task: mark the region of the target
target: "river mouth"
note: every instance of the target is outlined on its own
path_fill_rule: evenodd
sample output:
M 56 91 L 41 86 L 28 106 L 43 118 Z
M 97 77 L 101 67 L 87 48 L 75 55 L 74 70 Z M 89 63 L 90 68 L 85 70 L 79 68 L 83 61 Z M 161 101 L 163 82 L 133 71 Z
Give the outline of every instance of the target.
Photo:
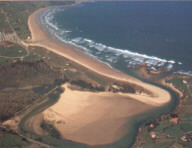
M 40 138 L 41 137 L 42 142 L 48 143 L 48 141 L 53 141 L 49 144 L 54 144 L 59 147 L 60 144 L 68 146 L 70 148 L 88 147 L 89 148 L 115 148 L 119 147 L 124 148 L 130 147 L 134 142 L 140 126 L 144 124 L 144 123 L 153 119 L 160 116 L 160 115 L 169 113 L 170 112 L 174 109 L 177 103 L 177 98 L 175 94 L 173 92 L 169 91 L 170 92 L 172 97 L 171 101 L 167 104 L 161 107 L 157 107 L 136 115 L 130 117 L 126 124 L 124 124 L 122 128 L 126 131 L 127 131 L 120 139 L 115 142 L 113 142 L 110 144 L 96 145 L 98 146 L 93 145 L 89 145 L 71 141 L 60 138 L 46 136 L 46 134 L 36 133 L 35 131 L 26 129 L 24 128 L 26 123 L 31 119 L 36 116 L 42 115 L 42 113 L 46 114 L 46 110 L 51 107 L 58 102 L 59 99 L 63 92 L 64 91 L 60 91 L 60 93 L 53 98 L 50 98 L 44 103 L 35 109 L 22 119 L 19 126 L 20 126 L 20 130 L 25 133 L 30 133 L 30 134 Z
M 80 147 L 89 147 L 108 148 L 115 148 L 119 147 L 126 148 L 131 146 L 134 142 L 139 126 L 140 126 L 144 123 L 161 115 L 164 114 L 168 113 L 173 110 L 177 103 L 177 100 L 173 93 L 171 92 L 172 98 L 170 102 L 160 107 L 157 107 L 154 109 L 139 115 L 137 115 L 131 118 L 129 123 L 125 124 L 124 126 L 127 128 L 131 129 L 128 133 L 117 141 L 111 144 L 102 145 L 96 146 L 85 145 L 83 144 L 77 143 L 67 140 L 62 140 L 45 136 L 40 136 L 38 137 L 45 140 L 45 143 L 47 140 L 50 141 L 54 139 L 54 144 L 61 144 L 61 143 L 67 147 L 71 148 Z M 29 117 L 27 117 L 22 121 L 24 122 L 30 117 L 33 115 L 35 115 L 43 111 L 50 106 L 51 106 L 57 101 L 50 101 L 50 98 L 49 100 L 47 100 L 51 102 L 47 102 L 40 107 L 42 108 L 38 108 L 32 114 L 26 115 Z M 41 45 L 44 43 L 40 44 L 39 42 L 39 45 Z M 50 43 L 52 42 L 50 39 Z M 100 62 L 99 65 L 101 64 Z M 141 81 L 136 81 L 139 82 Z M 163 86 L 162 88 L 164 89 Z M 63 49 L 62 47 L 61 49 Z M 84 58 L 83 60 L 85 60 Z M 134 78 L 133 80 L 135 80 Z M 157 87 L 159 87 L 158 85 Z M 20 127 L 22 127 L 21 125 Z M 38 136 L 37 134 L 36 136 Z

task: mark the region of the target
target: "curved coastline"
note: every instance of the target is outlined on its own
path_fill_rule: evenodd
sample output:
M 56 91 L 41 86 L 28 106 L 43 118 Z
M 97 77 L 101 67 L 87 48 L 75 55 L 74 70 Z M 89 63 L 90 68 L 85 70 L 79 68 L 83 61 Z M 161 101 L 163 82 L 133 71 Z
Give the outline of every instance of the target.
M 153 96 L 149 95 L 136 95 L 130 94 L 130 97 L 138 100 L 147 104 L 158 106 L 168 103 L 171 99 L 169 92 L 165 91 L 165 90 L 153 85 L 145 83 L 131 76 L 125 74 L 108 66 L 108 65 L 99 61 L 98 61 L 92 57 L 81 52 L 71 45 L 69 45 L 62 43 L 56 39 L 52 38 L 49 34 L 45 29 L 41 23 L 40 20 L 41 13 L 48 9 L 49 8 L 46 8 L 35 11 L 33 14 L 31 14 L 29 18 L 28 23 L 32 38 L 31 39 L 27 44 L 27 46 L 37 46 L 42 47 L 66 58 L 87 68 L 94 72 L 107 77 L 121 81 L 122 81 L 134 84 L 142 87 L 147 90 L 153 94 Z
M 127 94 L 128 97 L 135 99 L 139 101 L 148 105 L 151 105 L 157 108 L 164 106 L 166 106 L 170 101 L 171 103 L 171 96 L 169 92 L 168 91 L 154 85 L 143 82 L 131 76 L 125 74 L 108 66 L 108 65 L 99 61 L 98 61 L 90 56 L 83 53 L 74 47 L 74 46 L 62 43 L 56 39 L 53 38 L 46 30 L 43 26 L 40 21 L 40 17 L 43 12 L 49 8 L 45 8 L 38 10 L 29 16 L 28 23 L 32 38 L 27 42 L 22 43 L 26 46 L 37 46 L 45 48 L 48 50 L 53 52 L 66 58 L 87 68 L 91 70 L 92 71 L 104 76 L 109 77 L 113 79 L 130 83 L 140 86 L 152 93 L 152 95 L 140 94 Z

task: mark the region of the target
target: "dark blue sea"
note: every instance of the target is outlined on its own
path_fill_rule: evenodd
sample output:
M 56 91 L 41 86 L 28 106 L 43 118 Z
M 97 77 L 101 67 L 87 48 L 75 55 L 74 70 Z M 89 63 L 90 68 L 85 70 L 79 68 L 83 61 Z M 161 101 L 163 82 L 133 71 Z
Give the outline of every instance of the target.
M 62 41 L 62 42 L 72 44 L 78 47 L 78 50 L 90 55 L 95 58 L 104 62 L 111 66 L 124 72 L 139 66 L 142 63 L 146 63 L 150 68 L 155 70 L 166 69 L 171 72 L 184 73 L 192 75 L 192 2 L 150 2 L 94 2 L 84 3 L 69 7 L 51 8 L 44 12 L 41 17 L 41 23 L 45 26 L 52 36 Z M 128 125 L 130 128 L 126 136 L 114 143 L 109 145 L 99 146 L 94 147 L 82 145 L 82 148 L 125 148 L 130 147 L 133 143 L 139 127 L 146 121 L 156 117 L 164 113 L 168 113 L 173 110 L 177 103 L 176 95 L 171 92 L 173 100 L 167 105 L 150 112 L 134 117 Z M 70 148 L 80 147 L 80 145 L 76 143 L 70 143 Z
M 64 8 L 58 8 L 50 9 L 43 15 L 42 20 L 52 34 L 64 42 L 66 42 L 78 46 L 80 50 L 118 69 L 124 69 L 136 67 L 141 63 L 146 63 L 152 69 L 161 69 L 163 68 L 175 72 L 187 72 L 188 74 L 192 74 L 192 11 L 192 2 L 91 2 L 89 3 L 83 3 L 72 7 Z

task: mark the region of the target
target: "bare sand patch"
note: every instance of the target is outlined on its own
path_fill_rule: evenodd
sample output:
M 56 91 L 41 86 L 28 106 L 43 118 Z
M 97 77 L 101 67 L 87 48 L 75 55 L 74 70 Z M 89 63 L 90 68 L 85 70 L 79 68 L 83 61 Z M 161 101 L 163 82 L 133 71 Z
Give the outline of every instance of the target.
M 151 109 L 156 106 L 160 106 L 168 103 L 171 99 L 169 92 L 159 87 L 149 84 L 143 82 L 133 77 L 127 75 L 110 67 L 107 65 L 98 61 L 95 59 L 79 51 L 75 47 L 65 44 L 64 44 L 59 41 L 52 38 L 44 29 L 40 23 L 39 20 L 41 14 L 45 9 L 41 9 L 41 10 L 34 12 L 29 18 L 28 22 L 29 28 L 31 32 L 32 38 L 25 46 L 37 46 L 42 47 L 57 54 L 62 56 L 87 68 L 101 75 L 114 79 L 134 84 L 139 86 L 152 93 L 150 94 L 143 93 L 133 94 L 125 94 L 121 93 L 115 94 L 107 92 L 98 93 L 88 92 L 82 92 L 75 90 L 71 90 L 64 86 L 66 90 L 61 96 L 60 100 L 54 105 L 43 112 L 43 116 L 44 120 L 48 122 L 54 126 L 60 133 L 63 138 L 78 142 L 87 144 L 92 145 L 97 145 L 108 144 L 116 141 L 126 134 L 127 131 L 124 126 L 128 122 L 132 116 L 136 115 Z M 59 121 L 63 121 L 61 125 Z
M 31 14 L 28 21 L 29 28 L 31 32 L 32 37 L 28 45 L 35 46 L 39 46 L 47 49 L 48 50 L 53 52 L 81 65 L 97 73 L 114 79 L 131 83 L 142 87 L 153 94 L 153 96 L 148 95 L 141 95 L 136 97 L 135 99 L 137 99 L 143 102 L 148 103 L 146 102 L 151 102 L 151 104 L 161 105 L 169 102 L 171 98 L 170 94 L 165 90 L 150 84 L 145 83 L 133 77 L 127 75 L 119 71 L 112 68 L 105 64 L 100 62 L 93 58 L 77 50 L 75 47 L 64 44 L 59 41 L 52 38 L 45 30 L 42 26 L 39 21 L 40 19 L 41 13 L 47 9 L 41 9 Z
M 164 78 L 161 82 L 163 85 L 171 89 L 176 92 L 179 96 L 181 99 L 183 97 L 183 93 L 179 90 L 175 88 L 175 86 L 171 83 L 166 83 Z
M 16 116 L 16 117 L 13 118 L 4 122 L 3 125 L 5 126 L 9 125 L 11 129 L 16 131 L 17 129 L 18 131 L 18 125 L 21 119 L 21 118 Z
M 44 131 L 43 130 L 41 127 L 41 123 L 43 122 L 43 116 L 40 112 L 40 114 L 35 115 L 31 117 L 26 121 L 24 127 L 25 125 L 25 128 L 31 131 L 32 131 L 38 135 L 44 136 L 42 135 L 46 135 L 48 134 Z
M 69 68 L 69 70 L 73 72 L 77 72 L 77 69 L 73 68 Z
M 127 129 L 124 128 L 124 126 L 132 116 L 143 112 L 153 108 L 153 106 L 143 103 L 134 99 L 130 99 L 126 94 L 116 94 L 109 92 L 102 92 L 98 93 L 72 90 L 67 87 L 67 83 L 62 87 L 65 87 L 65 92 L 61 96 L 59 101 L 54 105 L 43 112 L 44 120 L 55 127 L 61 134 L 62 138 L 67 139 L 74 141 L 91 145 L 99 145 L 108 144 L 116 141 L 122 137 L 127 133 Z M 61 125 L 58 121 L 64 121 Z

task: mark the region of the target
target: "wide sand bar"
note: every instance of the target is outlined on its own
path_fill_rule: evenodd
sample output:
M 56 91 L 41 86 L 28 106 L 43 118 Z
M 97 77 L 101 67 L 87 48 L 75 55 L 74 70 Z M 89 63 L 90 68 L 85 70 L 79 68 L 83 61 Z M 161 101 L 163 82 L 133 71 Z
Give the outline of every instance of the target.
M 124 136 L 128 131 L 125 125 L 129 120 L 132 116 L 149 110 L 155 107 L 141 102 L 134 99 L 130 99 L 127 94 L 116 94 L 109 92 L 102 92 L 98 93 L 72 90 L 67 87 L 68 83 L 64 85 L 65 92 L 61 96 L 58 102 L 54 105 L 43 112 L 44 120 L 49 123 L 53 125 L 61 134 L 62 138 L 67 139 L 74 141 L 91 145 L 100 145 L 112 143 L 118 140 Z
M 126 81 L 130 83 L 138 85 L 149 91 L 153 94 L 153 97 L 149 96 L 137 96 L 133 95 L 134 98 L 146 103 L 156 105 L 161 105 L 170 101 L 171 97 L 169 93 L 165 90 L 150 84 L 145 83 L 133 77 L 127 75 L 121 72 L 110 67 L 106 64 L 98 61 L 90 56 L 83 53 L 73 47 L 63 43 L 57 40 L 52 38 L 46 31 L 43 27 L 40 22 L 40 18 L 41 14 L 47 9 L 40 9 L 35 12 L 29 17 L 28 22 L 29 28 L 31 32 L 32 37 L 31 42 L 27 44 L 33 46 L 38 46 L 46 48 L 46 49 L 51 51 L 66 58 L 79 64 L 97 73 L 117 80 Z
M 130 118 L 132 116 L 148 110 L 156 106 L 160 106 L 165 104 L 169 102 L 171 98 L 170 94 L 165 90 L 156 86 L 149 84 L 143 82 L 133 77 L 127 75 L 110 67 L 107 65 L 79 51 L 77 48 L 67 44 L 62 43 L 59 41 L 51 37 L 46 31 L 41 24 L 39 20 L 41 15 L 46 9 L 40 9 L 32 14 L 29 18 L 28 23 L 32 38 L 31 38 L 30 42 L 23 44 L 26 46 L 37 46 L 42 47 L 57 54 L 62 56 L 87 68 L 97 73 L 114 79 L 131 83 L 142 87 L 152 93 L 154 95 L 132 94 L 115 94 L 107 92 L 103 93 L 82 92 L 78 91 L 73 91 L 69 89 L 65 85 L 65 91 L 62 95 L 59 101 L 55 105 L 48 109 L 44 113 L 44 120 L 48 121 L 54 125 L 58 130 L 61 134 L 63 138 L 91 145 L 98 145 L 111 143 L 117 140 L 123 136 L 127 131 L 123 128 Z

